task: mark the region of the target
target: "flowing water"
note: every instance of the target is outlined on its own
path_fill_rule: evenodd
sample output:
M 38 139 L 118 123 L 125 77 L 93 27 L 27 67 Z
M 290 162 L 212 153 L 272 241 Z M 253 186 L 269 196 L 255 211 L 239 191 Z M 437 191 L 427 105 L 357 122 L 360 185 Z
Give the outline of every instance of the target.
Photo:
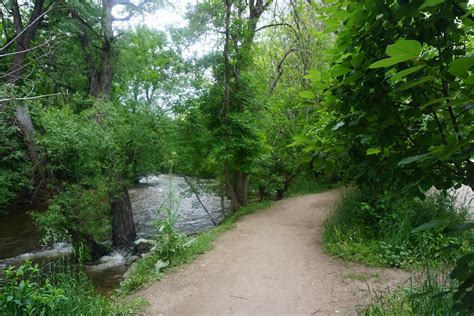
M 133 187 L 129 191 L 138 238 L 149 239 L 156 235 L 156 220 L 166 217 L 166 212 L 162 209 L 171 195 L 173 202 L 173 208 L 177 215 L 176 229 L 188 235 L 207 230 L 224 219 L 224 212 L 230 208 L 229 200 L 223 200 L 209 189 L 213 184 L 209 181 L 204 185 L 193 179 L 187 179 L 192 184 L 191 188 L 183 177 L 161 175 L 142 178 L 139 185 Z M 9 215 L 0 215 L 0 273 L 10 265 L 16 265 L 28 259 L 34 262 L 52 261 L 60 257 L 72 256 L 73 248 L 63 243 L 59 243 L 48 249 L 42 249 L 40 245 L 41 236 L 35 227 L 30 215 L 31 211 L 44 211 L 44 206 L 34 206 L 9 211 Z M 96 262 L 85 266 L 85 271 L 102 293 L 109 293 L 118 287 L 121 277 L 128 269 L 124 255 L 115 251 L 110 254 L 101 258 Z

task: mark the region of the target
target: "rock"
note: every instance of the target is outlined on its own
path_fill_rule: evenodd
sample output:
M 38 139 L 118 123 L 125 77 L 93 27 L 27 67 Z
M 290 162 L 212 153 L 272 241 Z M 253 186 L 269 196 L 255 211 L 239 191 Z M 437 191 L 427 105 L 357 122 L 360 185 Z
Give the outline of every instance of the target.
M 132 251 L 132 255 L 136 256 L 140 256 L 141 254 L 150 252 L 155 245 L 155 241 L 151 240 L 141 238 L 137 240 L 136 239 L 134 247 Z

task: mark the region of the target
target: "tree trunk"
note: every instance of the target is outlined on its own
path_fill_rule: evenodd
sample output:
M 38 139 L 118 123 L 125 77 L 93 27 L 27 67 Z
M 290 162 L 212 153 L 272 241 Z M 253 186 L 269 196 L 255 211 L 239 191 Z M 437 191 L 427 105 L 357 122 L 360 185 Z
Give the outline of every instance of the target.
M 43 163 L 40 157 L 39 152 L 39 148 L 35 140 L 34 135 L 35 131 L 27 105 L 17 105 L 15 115 L 17 122 L 24 137 L 25 144 L 27 149 L 28 155 L 33 165 L 35 174 L 35 179 L 38 184 L 43 180 L 45 180 L 45 173 Z
M 127 248 L 133 245 L 136 235 L 131 204 L 127 188 L 124 185 L 117 194 L 111 194 L 112 231 L 112 235 L 113 247 L 120 248 Z
M 247 206 L 248 204 L 248 186 L 249 178 L 248 174 L 244 173 L 243 172 L 242 179 L 242 194 L 241 205 L 243 206 Z
M 224 162 L 224 171 L 226 179 L 227 189 L 229 195 L 231 200 L 231 208 L 233 212 L 237 211 L 241 206 L 238 200 L 233 183 L 232 184 L 232 179 L 227 162 Z
M 33 10 L 28 23 L 29 23 L 26 30 L 23 24 L 19 5 L 17 1 L 13 0 L 11 3 L 11 9 L 15 26 L 16 35 L 17 37 L 15 41 L 16 46 L 12 64 L 8 71 L 7 82 L 13 85 L 17 85 L 21 78 L 24 65 L 27 54 L 25 51 L 29 48 L 43 18 L 44 10 L 44 0 L 39 0 L 35 1 Z M 40 151 L 35 139 L 35 130 L 31 118 L 28 105 L 17 103 L 15 117 L 23 136 L 28 155 L 33 165 L 35 174 L 35 182 L 39 184 L 45 184 L 45 168 L 40 158 Z
M 235 171 L 234 174 L 234 186 L 237 199 L 242 206 L 243 185 L 243 173 L 240 171 Z

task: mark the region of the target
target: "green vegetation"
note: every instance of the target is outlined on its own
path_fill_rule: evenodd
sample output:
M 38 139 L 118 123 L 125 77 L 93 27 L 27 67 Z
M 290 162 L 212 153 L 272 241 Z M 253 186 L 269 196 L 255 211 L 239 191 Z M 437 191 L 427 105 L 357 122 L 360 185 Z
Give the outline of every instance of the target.
M 311 176 L 302 176 L 295 178 L 289 186 L 285 196 L 291 197 L 292 196 L 307 194 L 319 193 L 336 187 L 337 183 L 315 177 L 310 175 Z
M 377 207 L 373 208 L 365 202 L 365 196 L 360 192 L 355 192 L 347 195 L 326 221 L 325 226 L 324 240 L 327 250 L 331 253 L 348 260 L 360 262 L 373 266 L 390 266 L 406 268 L 427 266 L 441 267 L 454 262 L 458 258 L 469 251 L 469 245 L 466 239 L 466 232 L 460 232 L 453 234 L 446 232 L 446 228 L 467 222 L 469 211 L 456 208 L 451 197 L 440 194 L 422 200 L 415 198 L 402 200 L 398 197 L 391 199 L 387 196 Z M 426 223 L 440 223 L 432 229 L 417 232 L 416 228 Z M 449 248 L 459 244 L 463 246 Z
M 139 306 L 138 302 L 122 303 L 108 298 L 99 294 L 85 274 L 80 271 L 75 271 L 67 264 L 54 268 L 54 274 L 51 270 L 45 275 L 43 270 L 27 261 L 17 268 L 11 267 L 5 271 L 2 292 L 0 292 L 0 303 L 1 315 L 49 315 L 53 314 L 60 315 L 120 315 L 132 314 Z
M 9 0 L 0 4 L 0 214 L 15 210 L 14 204 L 48 203 L 48 210 L 33 214 L 34 221 L 43 235 L 45 244 L 61 241 L 71 242 L 83 258 L 94 259 L 113 249 L 131 249 L 137 236 L 128 188 L 144 176 L 171 170 L 184 176 L 215 181 L 215 193 L 231 200 L 231 213 L 224 225 L 191 239 L 174 231 L 174 205 L 165 206 L 166 220 L 157 223 L 158 234 L 153 252 L 139 262 L 122 289 L 128 293 L 171 268 L 187 262 L 211 247 L 211 241 L 243 214 L 252 210 L 253 200 L 276 200 L 299 194 L 318 192 L 344 182 L 353 191 L 326 222 L 325 241 L 328 251 L 346 259 L 378 266 L 452 268 L 453 289 L 449 294 L 459 312 L 472 312 L 474 287 L 472 224 L 463 210 L 455 208 L 446 190 L 464 185 L 474 186 L 474 115 L 474 48 L 473 7 L 468 0 L 342 0 L 338 1 L 204 0 L 177 11 L 187 23 L 154 29 L 139 21 L 153 17 L 157 9 L 174 6 L 158 0 L 83 1 L 77 0 Z M 61 295 L 74 295 L 54 285 L 53 277 L 41 277 L 31 291 L 43 290 L 51 300 L 36 295 L 33 301 L 47 312 L 65 302 Z M 399 301 L 413 300 L 412 310 L 399 308 L 400 313 L 430 313 L 427 303 L 418 304 L 412 296 L 401 293 Z M 438 197 L 425 197 L 432 186 L 442 191 Z
M 427 270 L 423 275 L 418 277 L 422 279 L 421 284 L 414 284 L 414 280 L 410 280 L 410 285 L 406 288 L 396 290 L 388 296 L 383 296 L 376 292 L 372 293 L 372 303 L 367 307 L 358 311 L 360 315 L 374 316 L 385 315 L 460 315 L 453 310 L 453 282 L 448 278 L 441 274 L 434 273 Z

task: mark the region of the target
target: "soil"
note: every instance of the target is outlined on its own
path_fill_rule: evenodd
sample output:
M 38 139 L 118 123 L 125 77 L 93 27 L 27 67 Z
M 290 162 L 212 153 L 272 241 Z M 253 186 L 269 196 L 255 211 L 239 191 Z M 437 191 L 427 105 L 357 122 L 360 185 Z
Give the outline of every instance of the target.
M 340 197 L 340 190 L 332 190 L 323 193 L 307 195 L 284 200 L 274 203 L 272 207 L 247 216 L 238 221 L 236 228 L 221 235 L 214 243 L 214 248 L 189 265 L 185 265 L 178 271 L 168 274 L 160 281 L 136 294 L 149 301 L 149 306 L 145 313 L 147 315 L 284 315 L 356 315 L 357 308 L 366 304 L 375 291 L 382 292 L 395 289 L 399 285 L 407 281 L 409 273 L 404 270 L 372 268 L 357 264 L 345 262 L 326 253 L 321 241 L 323 228 L 323 221 Z

